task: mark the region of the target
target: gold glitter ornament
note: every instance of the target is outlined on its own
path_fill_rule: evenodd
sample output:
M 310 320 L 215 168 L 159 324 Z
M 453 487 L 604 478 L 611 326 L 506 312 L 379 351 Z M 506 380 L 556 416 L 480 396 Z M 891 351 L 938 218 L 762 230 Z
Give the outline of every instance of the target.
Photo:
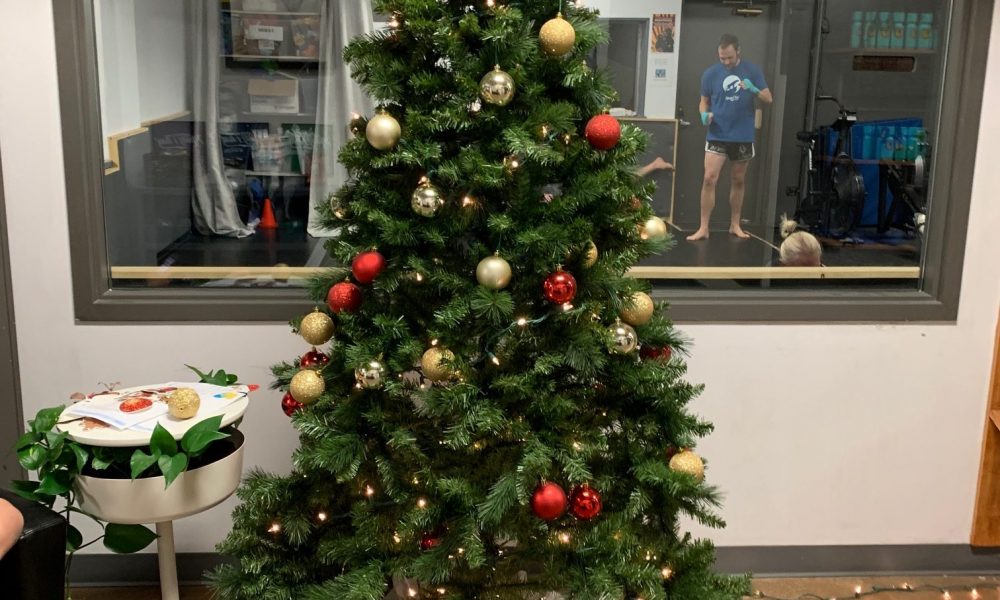
M 609 329 L 612 336 L 612 351 L 619 354 L 627 354 L 633 352 L 638 347 L 638 336 L 636 332 L 630 325 L 623 323 L 619 320 Z
M 624 308 L 620 314 L 621 320 L 635 327 L 644 325 L 648 323 L 654 314 L 655 308 L 654 302 L 650 296 L 643 292 L 636 292 L 631 296 L 632 303 L 631 307 Z
M 513 79 L 509 74 L 505 72 L 497 65 L 494 70 L 486 74 L 482 79 L 480 83 L 480 96 L 486 102 L 498 106 L 505 106 L 513 100 L 515 93 L 515 84 Z
M 587 243 L 582 264 L 586 268 L 590 268 L 595 265 L 599 257 L 599 252 L 597 247 L 592 240 Z
M 317 400 L 325 391 L 325 381 L 319 372 L 309 369 L 305 369 L 300 371 L 294 375 L 290 383 L 289 390 L 294 399 L 299 402 L 306 405 L 311 404 Z
M 512 272 L 509 262 L 498 256 L 491 256 L 484 259 L 478 264 L 476 272 L 477 281 L 486 288 L 493 290 L 502 290 L 508 286 L 512 277 Z
M 419 215 L 425 217 L 433 217 L 444 206 L 445 201 L 439 190 L 428 181 L 424 180 L 413 194 L 411 200 L 411 208 Z
M 168 411 L 171 416 L 178 419 L 187 419 L 195 417 L 200 407 L 200 397 L 195 390 L 188 388 L 179 388 L 173 392 L 167 397 Z
M 455 354 L 449 350 L 434 345 L 423 354 L 421 361 L 421 365 L 424 377 L 432 381 L 445 381 L 453 378 L 455 373 L 449 363 L 455 360 Z
M 666 223 L 659 217 L 654 216 L 647 220 L 644 224 L 640 225 L 640 237 L 645 240 L 658 241 L 666 239 L 668 235 L 668 229 Z
M 306 342 L 313 346 L 320 346 L 326 343 L 333 337 L 335 329 L 333 320 L 328 314 L 317 310 L 304 317 L 301 322 L 299 328 L 299 333 Z
M 669 468 L 676 472 L 685 473 L 692 476 L 699 482 L 703 481 L 704 477 L 704 464 L 701 458 L 689 449 L 676 454 L 670 459 Z
M 385 151 L 394 148 L 397 144 L 401 136 L 401 127 L 398 121 L 384 110 L 380 110 L 368 123 L 366 129 L 366 138 L 371 146 L 378 150 Z
M 540 44 L 544 53 L 550 56 L 559 57 L 569 53 L 572 49 L 575 43 L 576 37 L 575 30 L 571 24 L 559 13 L 556 18 L 550 20 L 545 23 L 540 30 Z

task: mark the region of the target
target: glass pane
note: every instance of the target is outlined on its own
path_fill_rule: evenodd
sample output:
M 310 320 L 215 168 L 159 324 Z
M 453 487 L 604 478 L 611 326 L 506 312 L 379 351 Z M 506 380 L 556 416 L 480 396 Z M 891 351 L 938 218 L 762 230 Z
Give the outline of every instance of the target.
M 362 12 L 355 4 L 312 0 L 191 0 L 164 2 L 157 0 L 95 0 L 102 125 L 105 142 L 104 204 L 114 287 L 172 286 L 261 287 L 297 286 L 326 263 L 321 240 L 331 233 L 320 228 L 309 206 L 326 200 L 347 177 L 336 164 L 337 151 L 347 138 L 351 112 L 370 112 L 368 102 L 349 81 L 339 54 L 348 37 L 372 30 L 373 14 Z
M 677 241 L 672 250 L 642 263 L 635 274 L 656 279 L 664 286 L 722 289 L 813 288 L 914 289 L 920 287 L 923 237 L 932 202 L 928 197 L 951 4 L 938 0 L 828 2 L 820 37 L 814 36 L 817 1 L 797 0 L 735 8 L 732 3 L 699 0 L 663 4 L 656 12 L 643 14 L 627 6 L 613 5 L 603 13 L 614 36 L 608 49 L 591 58 L 597 66 L 609 69 L 622 100 L 611 112 L 633 122 L 651 134 L 651 146 L 639 166 L 639 174 L 659 183 L 652 202 Z M 820 61 L 814 66 L 809 59 L 813 49 L 820 49 Z M 934 198 L 934 205 L 947 203 L 948 198 Z M 639 78 L 621 71 L 636 68 Z

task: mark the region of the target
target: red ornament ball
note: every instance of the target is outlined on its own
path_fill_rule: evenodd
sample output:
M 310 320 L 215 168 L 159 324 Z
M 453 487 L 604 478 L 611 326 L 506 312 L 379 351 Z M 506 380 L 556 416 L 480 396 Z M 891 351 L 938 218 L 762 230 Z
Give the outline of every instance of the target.
M 386 260 L 382 254 L 377 251 L 372 250 L 357 255 L 352 262 L 352 274 L 357 282 L 364 284 L 371 284 L 381 273 L 385 268 L 386 264 Z
M 282 410 L 289 418 L 296 412 L 304 407 L 305 405 L 297 401 L 289 392 L 284 395 L 281 402 Z
M 300 368 L 321 368 L 329 363 L 330 357 L 314 348 L 302 356 L 300 360 Z
M 438 546 L 442 543 L 442 531 L 434 531 L 432 532 L 426 532 L 422 535 L 420 543 L 420 550 L 426 551 L 434 548 Z
M 558 304 L 564 304 L 572 301 L 575 297 L 577 290 L 577 282 L 572 274 L 561 270 L 559 270 L 547 277 L 543 285 L 544 296 L 551 302 Z
M 552 521 L 557 519 L 565 513 L 567 506 L 567 497 L 564 491 L 558 484 L 547 482 L 539 485 L 534 492 L 531 499 L 531 507 L 534 515 L 543 520 Z
M 570 498 L 570 509 L 573 515 L 579 519 L 584 520 L 589 520 L 595 518 L 601 513 L 602 507 L 600 493 L 585 484 L 574 489 Z
M 640 349 L 640 356 L 645 359 L 658 361 L 659 362 L 665 362 L 669 361 L 672 355 L 672 350 L 670 346 L 661 346 L 643 345 Z
M 621 126 L 617 119 L 610 115 L 598 115 L 589 120 L 585 130 L 585 135 L 588 141 L 595 149 L 602 150 L 609 150 L 615 147 L 619 142 L 621 135 Z
M 362 301 L 362 294 L 361 290 L 357 285 L 347 282 L 342 282 L 334 285 L 330 290 L 328 294 L 327 301 L 330 310 L 336 314 L 343 312 L 355 312 L 360 308 Z

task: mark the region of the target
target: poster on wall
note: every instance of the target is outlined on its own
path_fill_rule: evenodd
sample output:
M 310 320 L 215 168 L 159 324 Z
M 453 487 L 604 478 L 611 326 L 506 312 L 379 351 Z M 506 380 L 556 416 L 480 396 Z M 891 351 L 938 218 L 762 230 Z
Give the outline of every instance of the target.
M 674 53 L 675 43 L 676 24 L 677 20 L 675 13 L 654 13 L 652 20 L 651 53 L 665 54 Z

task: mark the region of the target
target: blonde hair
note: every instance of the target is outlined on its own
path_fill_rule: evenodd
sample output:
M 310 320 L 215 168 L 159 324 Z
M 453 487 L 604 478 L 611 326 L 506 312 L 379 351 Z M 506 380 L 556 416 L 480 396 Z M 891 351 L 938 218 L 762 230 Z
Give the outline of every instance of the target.
M 822 248 L 818 240 L 812 234 L 802 231 L 796 231 L 798 224 L 793 220 L 789 220 L 786 215 L 783 215 L 780 229 L 783 241 L 780 247 L 779 254 L 780 264 L 784 266 L 821 266 Z

